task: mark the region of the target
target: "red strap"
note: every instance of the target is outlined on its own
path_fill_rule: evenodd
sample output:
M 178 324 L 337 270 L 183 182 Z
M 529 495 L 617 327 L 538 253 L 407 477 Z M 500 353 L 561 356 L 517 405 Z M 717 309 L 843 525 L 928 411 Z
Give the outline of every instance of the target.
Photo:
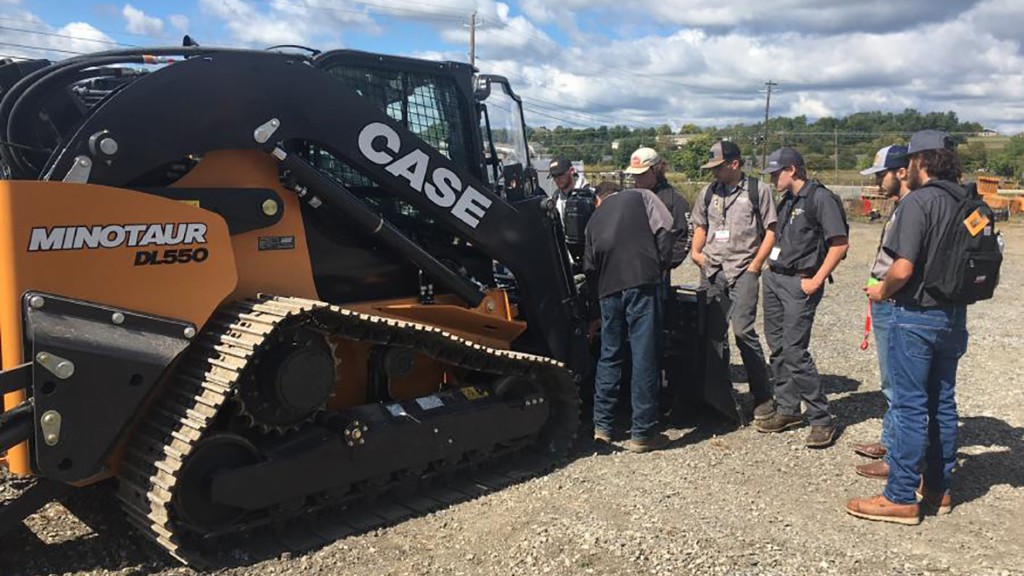
M 863 337 L 862 341 L 860 344 L 860 349 L 865 350 L 868 348 L 869 344 L 868 338 L 871 331 L 872 326 L 871 303 L 869 299 L 867 314 L 865 320 L 865 325 Z

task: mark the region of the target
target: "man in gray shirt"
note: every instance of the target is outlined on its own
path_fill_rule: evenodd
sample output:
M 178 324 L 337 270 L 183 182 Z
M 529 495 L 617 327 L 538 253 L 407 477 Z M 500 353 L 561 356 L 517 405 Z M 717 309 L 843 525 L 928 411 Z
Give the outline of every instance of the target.
M 892 440 L 892 416 L 888 408 L 892 400 L 892 387 L 888 372 L 888 353 L 890 325 L 893 308 L 891 300 L 881 300 L 870 303 L 871 324 L 875 335 L 877 354 L 881 378 L 881 390 L 886 400 L 887 408 L 883 420 L 880 442 L 853 445 L 853 449 L 857 454 L 877 460 L 854 467 L 858 475 L 883 480 L 888 477 L 889 465 L 885 459 Z M 860 173 L 875 176 L 879 189 L 883 195 L 898 202 L 909 193 L 907 169 L 908 163 L 907 147 L 893 144 L 879 150 L 872 166 Z M 890 234 L 897 213 L 895 209 L 883 228 L 876 256 L 870 268 L 870 274 L 865 291 L 869 296 L 881 292 L 885 276 L 894 259 L 881 247 Z
M 817 306 L 823 296 L 825 283 L 848 250 L 848 234 L 843 207 L 836 195 L 808 177 L 802 156 L 794 148 L 784 147 L 772 153 L 763 172 L 770 173 L 777 189 L 784 194 L 778 208 L 777 241 L 769 255 L 769 269 L 764 276 L 764 317 L 766 337 L 771 353 L 771 366 L 775 384 L 777 407 L 775 416 L 756 423 L 758 431 L 768 433 L 780 432 L 802 424 L 801 401 L 805 404 L 811 430 L 805 441 L 805 447 L 826 448 L 834 442 L 836 429 L 816 366 L 809 350 L 810 337 Z
M 692 214 L 694 230 L 691 258 L 701 270 L 701 284 L 706 288 L 709 302 L 721 307 L 721 314 L 730 321 L 754 400 L 754 420 L 764 420 L 774 416 L 775 410 L 766 361 L 755 326 L 762 268 L 774 243 L 777 217 L 770 186 L 755 178 L 747 178 L 742 169 L 743 163 L 739 147 L 732 142 L 720 141 L 711 146 L 710 160 L 700 168 L 711 169 L 715 180 L 698 195 Z M 727 333 L 715 338 L 716 347 L 727 364 L 729 355 Z

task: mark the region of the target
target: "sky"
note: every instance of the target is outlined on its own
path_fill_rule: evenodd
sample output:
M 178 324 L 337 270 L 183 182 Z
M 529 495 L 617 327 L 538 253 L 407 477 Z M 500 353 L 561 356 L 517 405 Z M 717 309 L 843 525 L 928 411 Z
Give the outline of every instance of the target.
M 484 73 L 505 75 L 523 98 L 528 125 L 579 127 L 616 124 L 643 126 L 695 124 L 702 127 L 762 121 L 767 80 L 778 84 L 771 98 L 771 116 L 841 117 L 858 111 L 955 111 L 962 120 L 976 122 L 1005 134 L 1024 132 L 1024 1 L 1018 0 L 677 0 L 265 0 L 134 0 L 130 3 L 75 0 L 0 0 L 0 55 L 59 60 L 76 54 L 136 46 L 178 45 L 186 32 L 203 46 L 263 48 L 280 44 L 297 44 L 320 49 L 348 48 L 440 60 L 469 61 L 469 14 L 476 12 L 476 66 Z

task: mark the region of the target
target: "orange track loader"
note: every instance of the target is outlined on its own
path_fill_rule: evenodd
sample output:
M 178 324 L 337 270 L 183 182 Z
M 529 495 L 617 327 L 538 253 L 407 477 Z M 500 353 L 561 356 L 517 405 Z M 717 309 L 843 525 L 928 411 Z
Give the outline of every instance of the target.
M 503 78 L 476 74 L 471 66 L 346 51 L 304 54 L 185 47 L 95 54 L 57 62 L 30 61 L 0 65 L 0 161 L 0 347 L 2 351 L 0 449 L 10 473 L 39 478 L 20 498 L 0 505 L 0 533 L 72 487 L 112 480 L 127 516 L 141 532 L 184 562 L 198 558 L 203 540 L 325 505 L 344 504 L 398 485 L 527 452 L 555 461 L 568 455 L 580 424 L 580 392 L 592 376 L 595 359 L 586 334 L 593 304 L 574 279 L 557 213 L 538 187 L 529 160 L 520 102 Z M 708 325 L 701 293 L 677 290 L 666 365 L 681 402 L 707 403 L 735 417 L 735 403 L 721 362 L 706 360 Z

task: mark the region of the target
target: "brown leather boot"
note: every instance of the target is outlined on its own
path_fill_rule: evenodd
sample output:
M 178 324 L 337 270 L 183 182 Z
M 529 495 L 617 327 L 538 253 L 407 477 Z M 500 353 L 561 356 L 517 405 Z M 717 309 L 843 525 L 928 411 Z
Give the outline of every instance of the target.
M 850 514 L 857 517 L 872 520 L 912 525 L 916 525 L 921 522 L 920 513 L 920 508 L 918 504 L 899 504 L 891 502 L 883 495 L 879 494 L 874 497 L 850 500 L 846 506 L 846 511 Z
M 864 464 L 855 466 L 855 470 L 858 475 L 869 478 L 881 480 L 887 480 L 889 472 L 889 465 L 883 460 L 877 460 Z
M 873 443 L 853 444 L 852 447 L 853 451 L 859 455 L 874 459 L 881 459 L 886 455 L 887 451 L 885 447 L 879 442 Z
M 943 515 L 951 513 L 952 506 L 951 499 L 951 495 L 949 490 L 943 491 L 933 490 L 925 488 L 922 481 L 921 486 L 915 491 L 915 495 L 922 508 L 927 512 L 937 515 Z

